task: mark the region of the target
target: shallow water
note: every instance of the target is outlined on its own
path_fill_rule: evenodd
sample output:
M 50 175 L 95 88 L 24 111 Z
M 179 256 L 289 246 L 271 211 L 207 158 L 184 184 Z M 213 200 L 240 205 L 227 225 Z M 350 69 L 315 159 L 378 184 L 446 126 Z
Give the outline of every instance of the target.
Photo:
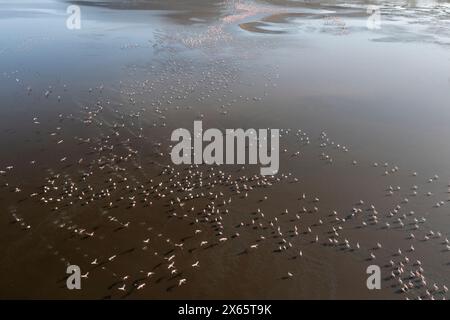
M 0 251 L 0 272 L 9 276 L 0 278 L 0 298 L 255 298 L 390 299 L 448 297 L 442 287 L 450 285 L 450 252 L 443 241 L 449 236 L 450 224 L 447 209 L 449 199 L 450 119 L 450 4 L 445 1 L 331 1 L 327 3 L 311 1 L 188 1 L 38 1 L 0 1 L 0 119 L 2 155 L 0 159 Z M 202 166 L 191 168 L 173 166 L 170 160 L 170 133 L 178 127 L 191 128 L 194 120 L 202 119 L 204 128 L 282 128 L 280 173 L 274 177 L 258 178 L 259 166 Z M 66 265 L 78 264 L 83 272 L 82 290 L 70 291 L 65 287 Z M 382 268 L 382 290 L 366 289 L 366 266 L 375 264 Z M 73 3 L 81 7 L 81 30 L 66 29 L 66 8 Z M 380 29 L 367 27 L 367 5 L 380 5 Z M 418 272 L 420 259 L 426 284 L 421 284 L 419 275 L 410 279 L 410 271 Z M 402 294 L 399 279 L 412 287 Z M 402 263 L 402 275 L 389 276 Z

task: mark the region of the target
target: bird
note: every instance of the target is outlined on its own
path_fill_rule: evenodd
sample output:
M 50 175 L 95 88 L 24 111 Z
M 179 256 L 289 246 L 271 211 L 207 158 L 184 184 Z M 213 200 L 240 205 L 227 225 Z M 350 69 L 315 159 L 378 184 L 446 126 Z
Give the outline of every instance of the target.
M 145 287 L 146 283 L 143 283 L 137 286 L 137 290 L 139 290 Z
M 199 261 L 196 261 L 193 265 L 192 263 L 192 267 L 197 268 L 195 267 L 199 267 Z

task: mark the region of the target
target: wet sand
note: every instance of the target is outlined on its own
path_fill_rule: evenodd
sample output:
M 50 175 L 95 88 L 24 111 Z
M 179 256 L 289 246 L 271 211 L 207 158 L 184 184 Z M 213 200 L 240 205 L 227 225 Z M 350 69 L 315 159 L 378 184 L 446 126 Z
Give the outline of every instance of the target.
M 445 299 L 450 282 L 449 217 L 449 143 L 450 59 L 449 42 L 450 8 L 448 2 L 382 2 L 381 29 L 368 30 L 366 3 L 279 1 L 183 1 L 148 1 L 126 6 L 120 1 L 44 1 L 33 4 L 0 4 L 0 25 L 2 36 L 0 51 L 0 121 L 1 135 L 0 182 L 0 298 L 177 299 L 231 298 L 236 299 Z M 259 166 L 174 166 L 170 159 L 170 133 L 177 128 L 189 128 L 201 118 L 204 128 L 281 128 L 279 173 L 272 177 L 259 175 Z M 84 275 L 81 290 L 67 290 L 65 269 L 68 264 L 79 265 Z M 66 6 L 75 3 L 82 7 L 82 29 L 65 29 Z M 382 290 L 368 290 L 366 268 L 374 263 L 382 269 Z

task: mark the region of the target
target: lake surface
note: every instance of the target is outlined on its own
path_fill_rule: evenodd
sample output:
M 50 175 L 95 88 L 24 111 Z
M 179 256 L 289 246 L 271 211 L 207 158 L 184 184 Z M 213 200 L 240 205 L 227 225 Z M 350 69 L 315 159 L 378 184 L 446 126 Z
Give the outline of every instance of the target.
M 450 3 L 446 1 L 198 1 L 0 1 L 0 213 L 0 274 L 0 298 L 177 299 L 228 298 L 241 299 L 448 299 L 447 288 L 450 284 L 450 213 Z M 171 161 L 171 132 L 179 127 L 192 130 L 194 120 L 203 120 L 203 128 L 280 128 L 280 170 L 276 176 L 259 176 L 259 165 L 175 166 Z M 67 265 L 79 265 L 82 275 L 82 290 L 66 289 Z M 369 290 L 366 285 L 368 265 L 381 267 L 381 290 Z M 68 6 L 80 9 L 80 28 L 68 28 Z

